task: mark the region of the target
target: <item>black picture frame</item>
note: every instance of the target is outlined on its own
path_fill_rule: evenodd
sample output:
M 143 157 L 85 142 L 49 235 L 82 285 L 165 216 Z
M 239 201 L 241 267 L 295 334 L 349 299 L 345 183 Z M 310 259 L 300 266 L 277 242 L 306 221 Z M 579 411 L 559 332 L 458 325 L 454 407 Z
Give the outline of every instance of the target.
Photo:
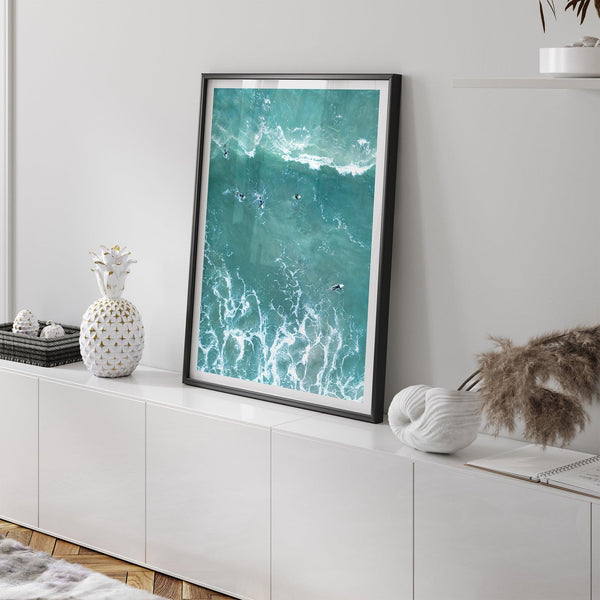
M 383 421 L 391 262 L 400 115 L 401 74 L 202 74 L 196 177 L 184 352 L 183 383 L 374 423 Z

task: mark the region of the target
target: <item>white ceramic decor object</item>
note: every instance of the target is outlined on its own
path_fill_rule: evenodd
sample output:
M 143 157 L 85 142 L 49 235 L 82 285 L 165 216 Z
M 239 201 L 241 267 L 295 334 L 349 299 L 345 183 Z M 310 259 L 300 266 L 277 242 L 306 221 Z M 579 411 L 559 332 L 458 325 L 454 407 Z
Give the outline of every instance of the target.
M 36 316 L 28 309 L 24 309 L 18 313 L 13 323 L 12 332 L 14 333 L 23 334 L 36 337 L 39 330 L 39 323 Z
M 135 262 L 130 257 L 130 253 L 116 245 L 109 249 L 102 245 L 100 254 L 91 253 L 95 260 L 93 270 L 96 275 L 100 291 L 104 296 L 89 306 L 82 319 L 80 335 L 80 348 L 83 361 L 87 368 L 96 376 L 113 378 L 130 375 L 139 363 L 144 349 L 144 329 L 139 311 L 131 302 L 121 297 L 130 265 Z
M 577 47 L 551 48 L 540 48 L 540 74 L 562 77 L 600 77 L 600 47 L 588 47 L 581 46 Z
M 393 399 L 388 412 L 389 424 L 393 432 L 404 444 L 422 451 L 450 454 L 471 444 L 476 438 L 481 423 L 480 400 L 478 392 L 457 391 L 420 385 L 404 388 Z
M 52 321 L 48 321 L 48 323 L 42 330 L 40 334 L 40 338 L 49 339 L 53 339 L 64 336 L 65 332 L 62 326 Z

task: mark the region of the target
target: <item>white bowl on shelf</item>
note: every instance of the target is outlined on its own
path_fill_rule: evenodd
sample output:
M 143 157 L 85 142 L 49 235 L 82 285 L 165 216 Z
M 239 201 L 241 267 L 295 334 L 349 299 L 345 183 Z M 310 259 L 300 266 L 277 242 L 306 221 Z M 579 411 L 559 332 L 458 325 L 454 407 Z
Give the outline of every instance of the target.
M 540 48 L 540 60 L 539 64 L 540 74 L 558 77 L 600 77 L 600 47 L 564 47 L 560 48 Z

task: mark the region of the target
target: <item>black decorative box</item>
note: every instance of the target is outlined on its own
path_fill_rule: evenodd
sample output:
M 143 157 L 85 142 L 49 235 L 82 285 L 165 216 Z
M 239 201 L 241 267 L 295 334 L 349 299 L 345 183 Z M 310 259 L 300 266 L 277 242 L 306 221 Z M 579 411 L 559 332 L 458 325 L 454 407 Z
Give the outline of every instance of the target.
M 70 326 L 62 325 L 66 335 L 56 338 L 48 339 L 12 333 L 12 323 L 2 323 L 0 327 L 0 358 L 13 361 L 45 367 L 51 367 L 81 361 L 79 342 L 79 328 Z M 47 323 L 40 322 L 40 331 Z

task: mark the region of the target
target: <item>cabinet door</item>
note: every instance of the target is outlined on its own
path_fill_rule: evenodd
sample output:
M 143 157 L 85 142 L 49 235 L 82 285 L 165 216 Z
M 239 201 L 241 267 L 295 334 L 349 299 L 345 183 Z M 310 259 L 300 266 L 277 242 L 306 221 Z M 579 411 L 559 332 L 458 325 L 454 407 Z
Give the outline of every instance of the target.
M 40 426 L 39 527 L 62 537 L 140 562 L 144 562 L 145 407 L 143 403 L 62 384 L 40 381 Z
M 0 489 L 0 515 L 7 520 L 11 520 L 36 528 L 38 523 L 38 382 L 36 378 L 0 371 Z
M 592 506 L 592 593 L 592 600 L 600 600 L 600 505 L 594 503 Z
M 418 462 L 415 466 L 415 600 L 511 600 L 525 598 L 529 600 L 587 600 L 590 596 L 590 505 L 585 500 L 554 493 L 533 483 L 515 482 L 506 477 L 479 475 Z
M 269 599 L 269 560 L 270 554 L 269 495 L 270 433 L 267 429 L 206 417 L 169 408 L 148 405 L 147 433 L 147 562 L 212 589 L 256 600 Z
M 412 462 L 395 456 L 299 437 L 274 430 L 272 445 L 272 600 L 412 600 Z

